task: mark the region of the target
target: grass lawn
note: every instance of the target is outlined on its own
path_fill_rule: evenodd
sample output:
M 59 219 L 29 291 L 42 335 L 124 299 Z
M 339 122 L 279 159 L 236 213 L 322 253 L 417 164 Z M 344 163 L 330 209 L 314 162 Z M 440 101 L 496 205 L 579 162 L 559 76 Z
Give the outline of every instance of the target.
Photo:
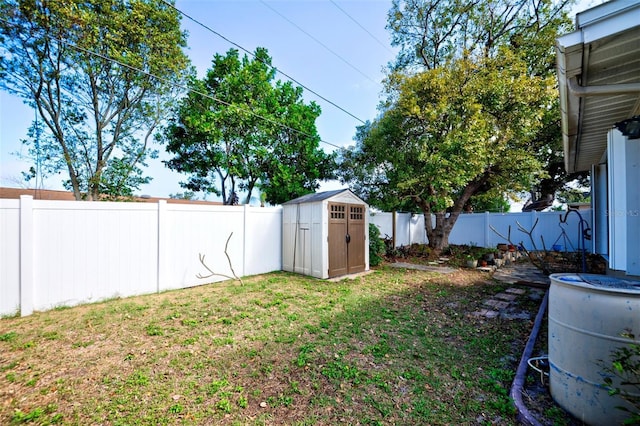
M 329 282 L 287 273 L 276 273 L 246 278 L 243 283 L 227 282 L 40 313 L 25 318 L 0 318 L 0 424 L 205 424 L 300 424 L 515 424 L 515 415 L 508 394 L 515 369 L 533 322 L 529 320 L 489 319 L 468 315 L 482 308 L 483 301 L 506 288 L 481 272 L 464 270 L 448 275 L 383 267 L 355 280 Z M 519 302 L 535 316 L 539 304 L 524 294 Z

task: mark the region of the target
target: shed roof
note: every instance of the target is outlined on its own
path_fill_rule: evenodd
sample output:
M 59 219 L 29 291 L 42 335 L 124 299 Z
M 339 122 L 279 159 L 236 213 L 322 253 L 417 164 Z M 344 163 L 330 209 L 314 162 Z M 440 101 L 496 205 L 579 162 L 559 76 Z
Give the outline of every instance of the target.
M 299 204 L 316 202 L 323 201 L 327 199 L 331 198 L 344 192 L 348 192 L 355 197 L 359 199 L 351 190 L 347 189 L 339 189 L 337 190 L 327 191 L 316 193 L 311 193 L 283 203 L 284 205 L 293 204 Z

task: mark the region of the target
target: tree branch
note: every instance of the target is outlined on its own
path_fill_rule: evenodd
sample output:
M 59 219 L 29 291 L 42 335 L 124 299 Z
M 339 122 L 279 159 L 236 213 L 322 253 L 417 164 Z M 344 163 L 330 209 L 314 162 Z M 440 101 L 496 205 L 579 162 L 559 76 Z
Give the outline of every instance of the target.
M 234 280 L 239 280 L 241 285 L 245 285 L 244 284 L 241 278 L 237 276 L 233 268 L 230 256 L 229 256 L 227 251 L 229 242 L 234 232 L 231 232 L 226 242 L 225 246 L 224 253 L 227 258 L 230 269 L 233 275 L 231 276 L 214 272 L 211 268 L 208 267 L 205 262 L 205 255 L 199 253 L 199 260 L 200 262 L 210 274 L 208 275 L 197 274 L 196 276 L 198 279 L 202 279 L 209 278 L 213 276 L 218 276 Z

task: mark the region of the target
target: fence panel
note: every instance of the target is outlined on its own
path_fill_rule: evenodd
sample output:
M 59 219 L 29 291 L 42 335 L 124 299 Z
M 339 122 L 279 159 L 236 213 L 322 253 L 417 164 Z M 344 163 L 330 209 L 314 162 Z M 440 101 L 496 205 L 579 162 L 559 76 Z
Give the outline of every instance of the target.
M 485 214 L 461 214 L 458 218 L 449 236 L 449 243 L 452 244 L 461 245 L 465 244 L 468 245 L 485 246 L 486 233 L 485 231 L 487 218 Z
M 206 265 L 215 273 L 229 276 L 233 275 L 230 269 L 225 253 L 225 245 L 228 237 L 233 232 L 227 248 L 235 272 L 239 275 L 243 275 L 242 260 L 242 255 L 244 237 L 243 222 L 243 207 L 237 206 L 197 206 L 170 204 L 167 207 L 167 217 L 161 237 L 166 239 L 164 245 L 163 262 L 166 262 L 166 274 L 163 278 L 163 283 L 160 290 L 182 288 L 225 280 L 229 278 L 218 275 L 200 279 L 196 275 L 201 274 L 205 276 L 210 274 L 199 260 L 199 255 L 204 255 Z
M 12 315 L 18 312 L 20 307 L 20 288 L 19 284 L 20 270 L 20 235 L 19 231 L 20 215 L 20 200 L 16 200 L 0 199 L 0 316 L 5 315 Z
M 283 236 L 282 227 L 282 207 L 263 208 L 257 207 L 247 207 L 248 212 L 246 216 L 247 220 L 245 224 L 244 275 L 252 275 L 282 269 L 282 240 Z
M 392 238 L 393 234 L 393 225 L 392 227 L 393 219 L 393 214 L 388 212 L 376 212 L 374 213 L 370 213 L 369 223 L 376 225 L 379 229 L 381 238 L 386 238 L 384 237 Z
M 424 244 L 428 242 L 427 241 L 425 227 L 424 214 L 411 214 L 410 233 L 410 239 L 412 243 Z
M 518 223 L 527 231 L 533 230 L 532 237 L 536 248 L 541 251 L 545 246 L 549 251 L 555 243 L 561 246 L 561 250 L 576 251 L 584 247 L 589 252 L 592 243 L 588 240 L 583 243 L 581 238 L 580 219 L 584 219 L 583 225 L 587 228 L 591 226 L 591 214 L 590 210 L 579 211 L 580 216 L 574 212 L 545 212 L 483 213 L 461 214 L 456 222 L 449 236 L 449 243 L 457 245 L 475 245 L 483 247 L 494 247 L 498 244 L 507 242 L 492 229 L 507 237 L 511 228 L 511 240 L 517 244 L 521 243 L 529 250 L 534 249 L 534 245 L 528 235 L 519 229 Z M 426 233 L 424 229 L 424 215 L 412 215 L 405 213 L 396 213 L 396 246 L 407 245 L 413 243 L 427 243 Z M 393 234 L 391 213 L 375 213 L 371 218 L 371 222 L 376 224 L 381 230 L 381 236 Z M 560 218 L 566 219 L 566 223 L 561 223 Z M 533 227 L 537 220 L 537 226 Z
M 219 281 L 233 275 L 225 251 L 226 239 L 232 234 L 226 249 L 237 276 L 263 273 L 282 269 L 282 208 L 265 208 L 172 204 L 161 201 L 157 204 L 34 200 L 28 195 L 19 200 L 0 200 L 0 316 L 16 314 L 29 315 L 35 310 L 43 310 L 118 297 L 124 297 L 186 287 Z M 199 262 L 199 254 L 205 255 L 205 264 L 217 275 L 198 279 L 197 274 L 208 275 L 209 271 Z
M 412 238 L 411 227 L 411 214 L 407 213 L 396 213 L 396 245 L 402 245 L 406 246 L 412 243 L 411 236 Z
M 152 204 L 133 204 L 129 203 L 49 201 L 33 201 L 33 310 L 44 310 L 61 305 L 67 306 L 115 297 L 123 297 L 156 291 L 157 284 L 157 206 Z

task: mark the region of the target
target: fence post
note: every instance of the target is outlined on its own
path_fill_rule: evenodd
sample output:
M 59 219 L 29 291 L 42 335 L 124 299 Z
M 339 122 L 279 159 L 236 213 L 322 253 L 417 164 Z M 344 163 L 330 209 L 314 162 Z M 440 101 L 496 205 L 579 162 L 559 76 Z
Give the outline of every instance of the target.
M 20 254 L 19 260 L 20 268 L 19 288 L 20 294 L 20 316 L 27 316 L 33 313 L 34 298 L 33 263 L 34 258 L 33 247 L 33 197 L 28 195 L 20 195 L 20 220 L 19 224 Z
M 247 258 L 246 254 L 248 247 L 249 243 L 249 239 L 247 230 L 248 228 L 248 224 L 249 204 L 244 204 L 243 215 L 243 238 L 242 261 L 242 271 L 240 275 L 241 277 L 246 275 L 246 258 Z
M 488 248 L 489 247 L 490 235 L 490 227 L 489 229 L 490 221 L 490 213 L 487 211 L 485 211 L 484 218 L 484 239 L 485 239 L 484 243 L 484 247 Z
M 166 200 L 158 200 L 157 209 L 157 284 L 157 291 L 158 293 L 164 289 L 166 285 L 166 275 L 167 264 L 165 260 L 166 249 L 165 248 L 166 243 L 165 239 L 166 239 L 165 233 L 168 228 L 166 225 L 166 212 L 167 204 Z
M 393 210 L 392 215 L 392 247 L 395 248 L 396 246 L 396 212 L 397 211 Z
M 540 232 L 539 228 L 536 225 L 536 229 L 534 229 L 531 235 L 532 244 L 536 247 L 538 247 L 538 244 Z M 531 227 L 533 227 L 535 223 L 538 218 L 538 213 L 536 210 L 532 210 L 531 221 Z M 533 247 L 532 245 L 532 249 L 533 251 Z M 541 249 L 541 247 L 538 248 Z

